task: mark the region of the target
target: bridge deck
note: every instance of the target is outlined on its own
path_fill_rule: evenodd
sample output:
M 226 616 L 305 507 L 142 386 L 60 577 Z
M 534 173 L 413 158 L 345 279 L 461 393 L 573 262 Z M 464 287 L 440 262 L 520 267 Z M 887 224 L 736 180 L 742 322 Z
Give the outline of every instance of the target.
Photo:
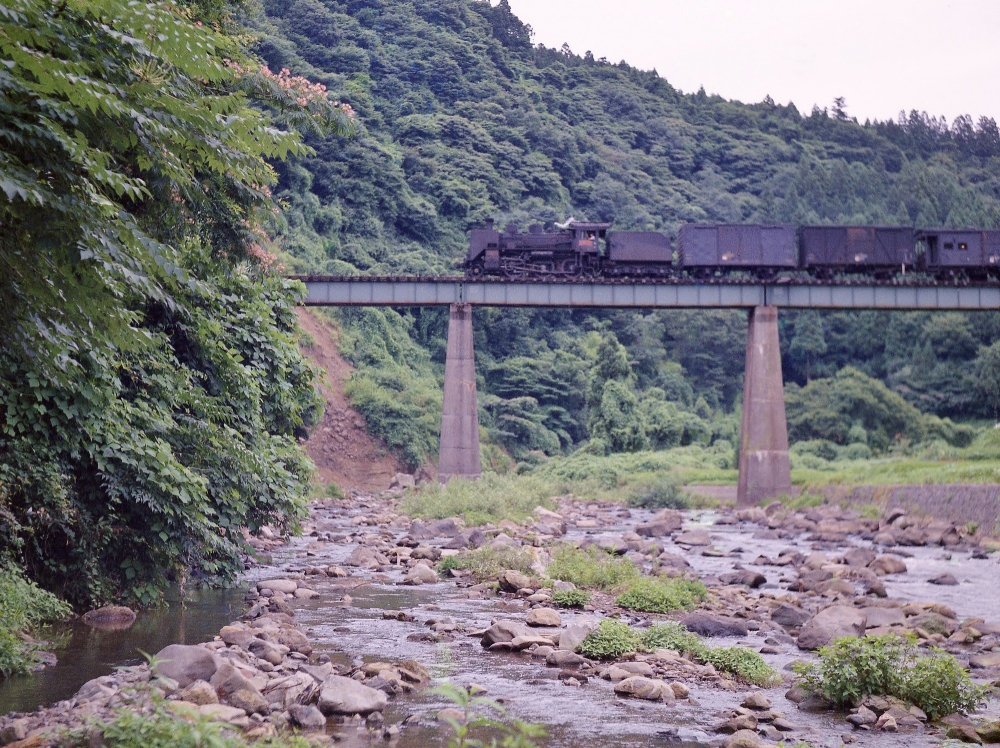
M 299 276 L 307 288 L 306 306 L 436 306 L 463 303 L 486 306 L 616 308 L 746 308 L 770 305 L 789 308 L 949 310 L 1000 310 L 1000 285 L 980 285 L 891 284 L 868 281 L 848 284 L 815 282 L 768 283 L 748 281 L 707 282 L 703 281 L 627 282 L 599 280 L 564 282 L 469 280 L 463 278 L 379 277 L 349 276 L 345 277 Z

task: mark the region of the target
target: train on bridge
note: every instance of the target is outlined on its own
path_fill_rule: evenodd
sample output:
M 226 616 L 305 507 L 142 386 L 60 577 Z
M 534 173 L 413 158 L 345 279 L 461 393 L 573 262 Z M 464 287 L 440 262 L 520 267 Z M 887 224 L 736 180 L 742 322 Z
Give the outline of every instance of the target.
M 669 236 L 656 232 L 612 231 L 610 223 L 574 222 L 558 225 L 554 231 L 544 231 L 541 225 L 532 225 L 525 234 L 513 223 L 500 232 L 489 219 L 484 227 L 472 230 L 468 254 L 462 265 L 468 277 L 551 280 L 583 278 L 673 278 L 706 279 L 723 276 L 746 276 L 763 280 L 803 277 L 828 280 L 856 273 L 888 281 L 910 273 L 956 282 L 1000 281 L 1000 230 L 942 229 L 917 230 L 912 227 L 870 226 L 796 226 L 789 224 L 684 224 L 679 230 L 676 250 Z

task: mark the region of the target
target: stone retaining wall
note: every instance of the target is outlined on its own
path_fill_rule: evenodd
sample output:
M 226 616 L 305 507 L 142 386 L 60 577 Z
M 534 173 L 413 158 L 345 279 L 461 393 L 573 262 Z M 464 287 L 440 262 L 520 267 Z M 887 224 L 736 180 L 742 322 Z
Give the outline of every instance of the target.
M 1000 484 L 942 484 L 938 485 L 903 485 L 827 486 L 822 489 L 823 496 L 832 502 L 875 503 L 891 508 L 899 507 L 945 520 L 957 525 L 975 521 L 983 531 L 993 534 L 1000 534 Z

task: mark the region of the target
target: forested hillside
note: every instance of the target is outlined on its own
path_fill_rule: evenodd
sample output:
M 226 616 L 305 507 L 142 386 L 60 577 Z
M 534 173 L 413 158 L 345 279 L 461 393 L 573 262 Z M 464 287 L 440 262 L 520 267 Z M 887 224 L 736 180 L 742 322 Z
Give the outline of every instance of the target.
M 316 273 L 448 273 L 464 251 L 468 229 L 485 219 L 547 223 L 568 218 L 611 221 L 619 229 L 654 229 L 673 234 L 682 222 L 779 220 L 800 223 L 846 222 L 991 227 L 1000 225 L 1000 134 L 993 120 L 962 117 L 951 124 L 914 112 L 894 122 L 856 122 L 841 105 L 802 113 L 792 104 L 730 102 L 703 92 L 681 93 L 659 74 L 570 52 L 533 46 L 529 29 L 506 6 L 474 0 L 266 0 L 258 52 L 272 65 L 320 80 L 358 112 L 361 128 L 353 140 L 315 139 L 315 155 L 282 166 L 279 196 L 286 208 L 275 220 L 289 270 Z M 619 450 L 736 439 L 746 321 L 739 312 L 574 313 L 556 310 L 477 310 L 477 349 L 483 418 L 493 439 L 519 458 L 534 449 L 556 454 L 593 437 L 592 450 Z M 867 435 L 888 412 L 913 425 L 912 408 L 954 420 L 992 416 L 995 403 L 988 398 L 990 369 L 976 356 L 1000 337 L 997 314 L 784 313 L 780 322 L 791 413 L 817 402 L 795 388 L 853 365 L 861 374 L 845 378 L 888 409 L 859 414 L 835 404 L 792 435 L 885 450 L 901 433 Z M 354 311 L 342 314 L 346 351 L 359 368 L 351 392 L 369 422 L 414 465 L 432 455 L 446 322 L 443 312 Z M 618 340 L 628 352 L 616 371 L 597 359 L 615 350 Z M 927 439 L 926 429 L 915 429 L 908 441 Z M 963 440 L 950 427 L 931 431 Z

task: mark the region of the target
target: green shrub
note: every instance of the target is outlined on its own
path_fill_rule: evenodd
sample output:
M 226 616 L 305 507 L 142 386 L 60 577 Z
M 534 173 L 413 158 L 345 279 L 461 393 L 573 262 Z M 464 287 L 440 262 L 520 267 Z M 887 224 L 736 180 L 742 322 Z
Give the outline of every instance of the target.
M 680 482 L 677 478 L 665 477 L 654 483 L 639 486 L 627 497 L 627 503 L 630 507 L 639 508 L 656 509 L 667 508 L 681 510 L 691 508 L 691 502 L 687 494 L 681 491 Z
M 565 544 L 555 548 L 552 554 L 552 560 L 547 570 L 548 577 L 555 579 L 571 582 L 579 587 L 607 590 L 619 587 L 640 577 L 640 572 L 630 560 L 615 556 L 595 546 L 582 549 Z
M 534 559 L 530 552 L 521 548 L 495 548 L 484 547 L 476 550 L 465 551 L 443 558 L 437 565 L 438 572 L 443 572 L 453 569 L 468 570 L 477 582 L 494 581 L 501 572 L 509 569 L 533 575 L 532 565 Z
M 885 636 L 856 638 L 850 637 L 839 639 L 819 651 L 820 664 L 801 668 L 802 684 L 809 691 L 821 695 L 836 706 L 844 706 L 852 704 L 869 694 L 882 695 L 899 693 L 902 675 L 901 670 L 909 646 L 906 640 L 891 633 Z
M 703 663 L 713 665 L 717 671 L 728 673 L 745 682 L 762 687 L 769 687 L 780 683 L 781 679 L 780 675 L 766 663 L 759 653 L 746 647 L 735 646 L 727 648 L 707 648 L 696 654 L 696 659 Z
M 250 744 L 240 736 L 235 735 L 222 723 L 209 721 L 205 716 L 190 720 L 179 717 L 158 704 L 152 714 L 146 715 L 123 709 L 111 722 L 99 725 L 102 736 L 101 745 L 105 748 L 245 748 Z M 313 743 L 303 737 L 288 735 L 263 739 L 253 743 L 254 748 L 313 748 Z M 82 746 L 91 744 L 85 730 L 69 735 L 69 745 Z
M 613 619 L 606 618 L 601 621 L 600 625 L 585 638 L 578 650 L 581 655 L 594 659 L 616 659 L 629 653 L 639 651 L 642 647 L 642 640 L 639 634 L 626 624 Z
M 927 656 L 919 658 L 906 670 L 898 696 L 915 705 L 926 713 L 930 719 L 937 719 L 955 712 L 973 712 L 986 697 L 986 689 L 972 682 L 966 671 L 952 656 L 940 649 L 933 649 Z
M 38 648 L 23 641 L 17 633 L 26 633 L 43 624 L 67 618 L 72 612 L 69 606 L 50 593 L 43 590 L 33 583 L 25 579 L 19 571 L 11 568 L 0 569 L 0 675 L 5 676 L 30 672 L 37 662 Z
M 444 485 L 434 482 L 424 485 L 403 500 L 402 507 L 404 512 L 411 516 L 438 519 L 461 516 L 469 526 L 500 522 L 505 519 L 519 522 L 527 519 L 537 507 L 554 508 L 550 497 L 556 493 L 546 481 L 534 476 L 500 475 L 493 473 L 484 473 L 478 481 L 454 478 Z
M 590 602 L 591 598 L 590 593 L 580 589 L 572 589 L 574 590 L 556 591 L 552 593 L 552 601 L 556 606 L 566 608 L 581 608 Z
M 628 588 L 615 600 L 615 604 L 623 608 L 644 612 L 666 613 L 677 610 L 690 609 L 706 598 L 708 592 L 702 583 L 679 578 L 662 580 L 658 579 L 642 578 L 629 583 Z
M 705 650 L 700 637 L 688 631 L 682 624 L 673 621 L 669 621 L 663 624 L 656 624 L 647 629 L 642 636 L 642 642 L 645 649 L 652 651 L 660 648 L 674 650 L 681 653 L 693 653 Z
M 972 682 L 967 673 L 953 657 L 942 650 L 932 650 L 930 654 L 922 656 L 909 640 L 892 634 L 878 637 L 842 638 L 819 650 L 819 665 L 800 665 L 796 670 L 805 689 L 826 699 L 837 706 L 851 705 L 868 695 L 889 695 L 908 701 L 921 709 L 932 719 L 958 711 L 965 712 L 974 710 L 983 699 L 986 691 Z

